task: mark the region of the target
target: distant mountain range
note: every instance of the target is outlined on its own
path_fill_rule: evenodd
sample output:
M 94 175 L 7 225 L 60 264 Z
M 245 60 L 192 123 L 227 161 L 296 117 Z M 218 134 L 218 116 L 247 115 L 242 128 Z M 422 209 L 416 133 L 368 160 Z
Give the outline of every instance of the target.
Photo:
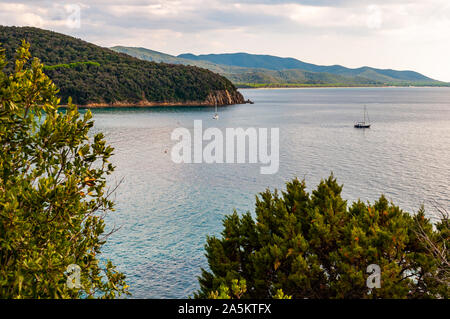
M 177 64 L 193 65 L 211 70 L 225 76 L 239 87 L 280 86 L 381 86 L 385 85 L 404 86 L 414 85 L 419 86 L 446 86 L 450 84 L 435 80 L 413 71 L 399 71 L 388 69 L 379 69 L 368 67 L 364 67 L 352 69 L 338 65 L 324 66 L 308 63 L 292 58 L 285 58 L 268 55 L 260 55 L 244 53 L 211 54 L 203 55 L 183 54 L 175 56 L 143 48 L 117 46 L 110 49 L 145 60 Z

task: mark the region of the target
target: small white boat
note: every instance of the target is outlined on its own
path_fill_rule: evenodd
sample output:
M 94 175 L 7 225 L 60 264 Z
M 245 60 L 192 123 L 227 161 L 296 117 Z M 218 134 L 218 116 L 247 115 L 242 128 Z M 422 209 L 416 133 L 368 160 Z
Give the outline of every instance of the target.
M 217 102 L 215 102 L 215 113 L 213 117 L 214 120 L 218 120 L 219 118 L 219 116 L 217 110 Z
M 371 126 L 369 117 L 368 113 L 366 109 L 366 106 L 364 106 L 364 120 L 359 122 L 356 122 L 354 125 L 355 128 L 370 128 L 370 126 Z M 367 123 L 366 120 L 366 112 L 367 114 Z

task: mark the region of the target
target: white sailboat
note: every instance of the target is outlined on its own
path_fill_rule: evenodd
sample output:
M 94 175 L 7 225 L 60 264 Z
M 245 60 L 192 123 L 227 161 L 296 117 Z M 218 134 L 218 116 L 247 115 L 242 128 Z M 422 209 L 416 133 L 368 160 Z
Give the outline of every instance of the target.
M 369 117 L 368 113 L 366 109 L 366 105 L 364 105 L 364 120 L 359 122 L 356 122 L 354 126 L 356 128 L 370 128 L 370 126 L 371 126 Z M 367 123 L 366 120 L 366 112 L 367 114 Z
M 219 118 L 219 116 L 217 110 L 217 101 L 215 101 L 215 113 L 213 117 L 214 120 L 218 120 Z

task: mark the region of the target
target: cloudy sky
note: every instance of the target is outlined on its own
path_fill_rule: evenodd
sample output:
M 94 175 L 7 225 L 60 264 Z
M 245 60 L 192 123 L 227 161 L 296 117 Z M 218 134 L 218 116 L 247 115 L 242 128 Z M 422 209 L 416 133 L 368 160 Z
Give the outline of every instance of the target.
M 306 62 L 326 65 L 339 64 L 349 67 L 357 67 L 367 65 L 380 68 L 408 69 L 417 71 L 436 79 L 450 82 L 450 0 L 307 0 L 299 1 L 277 0 L 105 0 L 53 1 L 30 0 L 25 1 L 0 0 L 0 25 L 35 26 L 75 36 L 102 46 L 122 45 L 143 47 L 175 55 L 189 52 L 197 54 L 208 53 L 245 52 L 297 58 Z

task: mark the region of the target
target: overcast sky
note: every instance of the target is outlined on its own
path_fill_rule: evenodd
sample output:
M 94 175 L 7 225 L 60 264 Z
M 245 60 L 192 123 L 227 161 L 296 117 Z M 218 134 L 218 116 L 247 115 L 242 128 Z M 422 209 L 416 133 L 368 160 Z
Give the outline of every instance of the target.
M 210 53 L 243 52 L 291 57 L 307 62 L 324 65 L 339 64 L 349 67 L 371 66 L 379 68 L 390 68 L 402 70 L 414 70 L 436 79 L 450 82 L 450 0 L 319 0 L 290 1 L 278 0 L 132 0 L 128 1 L 108 0 L 54 1 L 29 0 L 25 1 L 0 0 L 0 25 L 34 26 L 65 33 L 102 46 L 126 45 L 143 47 L 175 55 L 188 52 L 198 54 Z

